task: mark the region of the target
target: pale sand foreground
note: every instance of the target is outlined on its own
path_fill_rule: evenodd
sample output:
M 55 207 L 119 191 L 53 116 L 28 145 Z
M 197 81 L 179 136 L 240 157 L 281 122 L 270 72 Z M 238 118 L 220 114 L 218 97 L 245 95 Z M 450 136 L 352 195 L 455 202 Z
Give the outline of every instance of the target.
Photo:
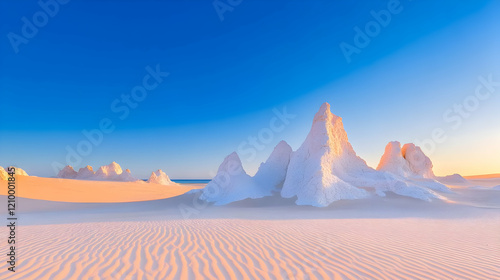
M 456 189 L 454 194 L 448 195 L 449 202 L 426 202 L 395 196 L 352 201 L 341 201 L 327 208 L 302 207 L 294 206 L 291 200 L 264 199 L 255 201 L 245 201 L 222 207 L 206 206 L 193 203 L 195 196 L 189 194 L 161 200 L 126 203 L 63 203 L 19 198 L 20 208 L 18 234 L 18 264 L 16 273 L 8 272 L 5 260 L 0 263 L 0 279 L 500 279 L 500 191 L 487 189 Z M 7 227 L 0 227 L 0 235 L 7 236 Z M 0 197 L 0 207 L 6 208 L 5 197 Z M 6 256 L 6 243 L 0 249 L 0 255 Z M 182 215 L 181 210 L 191 209 L 190 215 Z
M 485 218 L 481 219 L 447 220 L 409 219 L 285 220 L 276 221 L 219 219 L 215 220 L 165 220 L 130 222 L 111 222 L 29 226 L 23 227 L 18 237 L 24 241 L 20 246 L 19 257 L 22 261 L 16 273 L 7 272 L 3 262 L 0 278 L 5 279 L 337 279 L 500 279 L 499 236 L 498 219 Z

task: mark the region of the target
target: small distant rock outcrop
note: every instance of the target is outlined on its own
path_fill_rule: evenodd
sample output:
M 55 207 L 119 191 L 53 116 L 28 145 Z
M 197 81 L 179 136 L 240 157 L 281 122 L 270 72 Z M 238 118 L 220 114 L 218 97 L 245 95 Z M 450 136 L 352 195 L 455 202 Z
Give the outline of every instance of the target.
M 72 179 L 76 177 L 78 173 L 74 170 L 72 166 L 68 165 L 69 166 L 65 166 L 62 170 L 60 170 L 57 176 L 59 178 L 70 178 Z
M 452 174 L 454 175 L 450 175 L 441 177 L 436 177 L 436 180 L 442 183 L 451 185 L 456 184 L 458 185 L 467 184 L 469 181 L 460 175 L 458 174 Z
M 167 174 L 165 173 L 160 169 L 151 173 L 151 175 L 147 182 L 150 183 L 158 184 L 163 185 L 177 185 L 176 183 L 172 182 Z
M 15 168 L 15 175 L 18 176 L 30 176 L 24 170 L 18 167 L 9 166 L 5 168 L 4 168 L 0 166 L 0 180 L 8 180 L 9 176 L 8 172 L 9 168 Z

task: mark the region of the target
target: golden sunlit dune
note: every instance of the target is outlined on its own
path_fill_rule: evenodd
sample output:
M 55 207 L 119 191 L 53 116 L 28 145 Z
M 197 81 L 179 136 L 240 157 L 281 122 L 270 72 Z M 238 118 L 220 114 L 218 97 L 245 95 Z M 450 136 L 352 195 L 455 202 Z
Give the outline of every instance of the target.
M 27 198 L 55 201 L 74 202 L 123 202 L 140 201 L 161 199 L 180 195 L 194 188 L 199 188 L 204 185 L 180 185 L 176 184 L 167 186 L 158 184 L 150 184 L 142 181 L 134 182 L 98 181 L 93 181 L 53 178 L 48 178 L 29 176 L 16 176 L 17 196 Z M 0 181 L 0 195 L 7 195 L 7 181 Z
M 463 176 L 464 178 L 469 179 L 495 179 L 500 178 L 500 173 L 496 173 L 496 174 L 477 175 L 465 176 Z

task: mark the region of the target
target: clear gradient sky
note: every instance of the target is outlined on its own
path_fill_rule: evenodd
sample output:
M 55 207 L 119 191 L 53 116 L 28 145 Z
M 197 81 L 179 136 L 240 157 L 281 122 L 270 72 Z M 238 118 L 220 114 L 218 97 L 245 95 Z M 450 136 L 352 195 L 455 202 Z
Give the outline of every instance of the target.
M 500 81 L 500 1 L 400 1 L 397 10 L 385 24 L 347 60 L 340 46 L 344 42 L 355 47 L 355 28 L 364 29 L 374 18 L 371 11 L 388 10 L 388 1 L 220 1 L 217 8 L 230 10 L 218 13 L 212 1 L 73 1 L 58 6 L 34 34 L 22 19 L 43 21 L 42 8 L 36 1 L 0 1 L 1 18 L 0 63 L 1 120 L 0 133 L 0 166 L 18 165 L 34 176 L 54 176 L 53 162 L 66 163 L 67 148 L 77 150 L 77 145 L 86 139 L 81 130 L 97 129 L 104 118 L 115 127 L 76 164 L 72 162 L 75 169 L 88 165 L 96 167 L 115 161 L 138 177 L 147 178 L 151 171 L 161 168 L 173 178 L 212 178 L 225 155 L 238 150 L 248 173 L 253 174 L 280 140 L 285 140 L 296 150 L 306 137 L 314 114 L 323 102 L 330 102 L 334 114 L 341 116 L 354 149 L 371 167 L 376 167 L 388 141 L 417 142 L 432 137 L 433 130 L 441 129 L 440 143 L 429 153 L 438 175 L 457 173 L 465 175 L 500 172 L 500 86 L 481 89 L 482 101 L 473 97 L 482 77 Z M 161 72 L 169 72 L 136 106 L 125 111 L 122 95 L 128 95 L 142 85 L 149 66 L 154 69 L 158 64 Z M 284 109 L 295 118 L 286 120 L 286 125 L 274 120 L 276 112 Z M 460 113 L 453 106 L 465 103 L 470 110 Z M 250 137 L 257 137 L 257 148 L 252 148 Z M 148 79 L 148 85 L 156 84 L 156 80 Z

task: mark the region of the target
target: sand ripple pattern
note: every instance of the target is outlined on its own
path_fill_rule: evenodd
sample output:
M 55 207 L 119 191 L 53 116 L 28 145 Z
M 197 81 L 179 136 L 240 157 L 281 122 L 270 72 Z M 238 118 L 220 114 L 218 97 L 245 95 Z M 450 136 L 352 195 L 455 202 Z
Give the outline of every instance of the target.
M 0 279 L 211 279 L 215 280 L 222 279 L 500 279 L 500 232 L 498 219 L 483 221 L 460 219 L 452 220 L 404 219 L 269 220 L 249 220 L 235 219 L 218 220 L 203 219 L 199 220 L 174 220 L 110 222 L 23 226 L 18 229 L 18 257 L 20 261 L 16 274 L 8 271 L 4 260 L 1 264 Z M 5 256 L 7 246 L 1 246 L 1 255 Z M 6 229 L 0 229 L 2 236 L 7 236 Z

